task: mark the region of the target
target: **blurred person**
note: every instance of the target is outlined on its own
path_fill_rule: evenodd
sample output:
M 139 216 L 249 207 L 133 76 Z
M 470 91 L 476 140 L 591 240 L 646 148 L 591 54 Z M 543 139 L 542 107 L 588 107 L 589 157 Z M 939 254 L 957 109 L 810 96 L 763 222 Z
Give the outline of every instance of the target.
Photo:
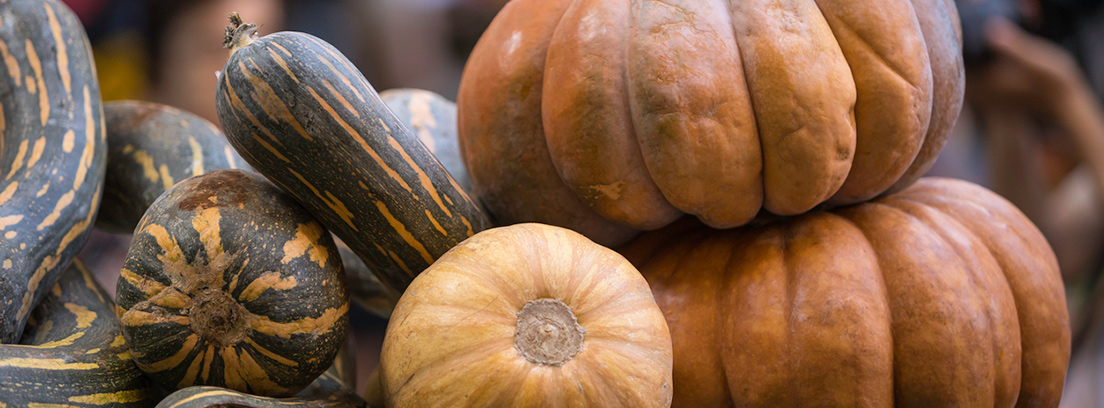
M 284 2 L 279 0 L 154 0 L 148 2 L 147 53 L 150 59 L 149 72 L 150 79 L 149 100 L 176 107 L 196 114 L 218 125 L 215 101 L 217 81 L 216 72 L 222 70 L 228 57 L 228 51 L 222 45 L 228 13 L 235 10 L 247 21 L 256 23 L 260 26 L 258 32 L 261 36 L 283 30 L 285 26 L 285 11 Z
M 1100 279 L 1104 264 L 1104 105 L 1094 91 L 1093 78 L 1104 78 L 1103 66 L 1088 63 L 1104 54 L 1100 40 L 1079 32 L 1079 27 L 1099 28 L 1100 13 L 1059 20 L 1042 15 L 1046 2 L 1028 0 L 1016 2 L 1020 25 L 1003 18 L 991 19 L 984 23 L 982 34 L 984 53 L 971 52 L 967 33 L 967 124 L 972 123 L 982 130 L 981 144 L 988 162 L 988 186 L 1014 203 L 1044 232 L 1055 252 L 1066 283 L 1074 342 L 1074 352 L 1062 406 L 1104 406 L 1104 399 L 1096 385 L 1104 376 L 1101 348 L 1104 344 L 1104 280 Z M 1025 27 L 1047 35 L 1049 39 L 1029 32 Z M 964 31 L 971 28 L 964 17 Z M 1049 23 L 1050 30 L 1039 29 Z

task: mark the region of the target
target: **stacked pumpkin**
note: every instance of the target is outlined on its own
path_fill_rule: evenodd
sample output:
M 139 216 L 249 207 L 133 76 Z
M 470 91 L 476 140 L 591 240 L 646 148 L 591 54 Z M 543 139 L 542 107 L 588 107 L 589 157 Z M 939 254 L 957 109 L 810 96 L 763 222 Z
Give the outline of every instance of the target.
M 10 0 L 0 5 L 5 94 L 0 155 L 11 170 L 0 186 L 0 229 L 5 231 L 0 339 L 25 345 L 0 345 L 0 404 L 148 404 L 161 397 L 153 382 L 172 392 L 160 406 L 367 406 L 348 387 L 340 350 L 347 329 L 350 296 L 391 320 L 380 359 L 380 397 L 387 406 L 1043 406 L 1057 405 L 1069 356 L 1068 318 L 1055 258 L 1039 231 L 1012 204 L 979 187 L 952 180 L 919 179 L 937 155 L 961 107 L 963 82 L 956 10 L 946 0 L 759 0 L 743 1 L 514 0 L 506 5 L 474 51 L 463 78 L 457 107 L 417 92 L 392 94 L 391 107 L 337 49 L 308 34 L 284 32 L 256 38 L 256 27 L 233 15 L 225 37 L 230 57 L 219 77 L 216 105 L 225 137 L 211 124 L 171 108 L 134 102 L 101 107 L 86 39 L 71 12 L 59 3 Z M 104 212 L 96 225 L 135 232 L 113 304 L 73 257 L 96 218 L 102 189 Z M 340 251 L 330 231 L 349 247 Z

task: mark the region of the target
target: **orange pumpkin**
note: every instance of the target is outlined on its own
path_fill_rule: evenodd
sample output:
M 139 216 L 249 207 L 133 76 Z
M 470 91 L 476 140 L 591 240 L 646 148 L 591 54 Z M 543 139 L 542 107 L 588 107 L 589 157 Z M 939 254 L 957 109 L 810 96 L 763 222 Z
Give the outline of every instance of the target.
M 1011 204 L 991 192 L 962 181 L 926 179 L 904 191 L 870 203 L 739 230 L 720 231 L 679 224 L 641 236 L 622 251 L 646 277 L 671 329 L 674 352 L 674 407 L 756 406 L 761 407 L 851 406 L 982 407 L 1057 406 L 1070 356 L 1070 330 L 1062 281 L 1054 255 L 1040 232 Z
M 380 359 L 380 375 L 383 394 L 389 407 L 583 406 L 602 407 L 667 407 L 671 400 L 671 340 L 663 318 L 644 279 L 623 257 L 569 230 L 537 224 L 521 224 L 482 232 L 457 245 L 416 278 L 400 299 L 390 319 Z
M 911 184 L 930 167 L 957 117 L 962 103 L 963 72 L 956 10 L 949 0 L 515 0 L 506 5 L 478 43 L 465 69 L 458 97 L 459 134 L 462 152 L 478 197 L 501 223 L 540 222 L 569 227 L 605 244 L 622 242 L 639 230 L 657 229 L 688 213 L 715 228 L 744 225 L 763 209 L 782 216 L 803 213 L 824 202 L 848 205 Z

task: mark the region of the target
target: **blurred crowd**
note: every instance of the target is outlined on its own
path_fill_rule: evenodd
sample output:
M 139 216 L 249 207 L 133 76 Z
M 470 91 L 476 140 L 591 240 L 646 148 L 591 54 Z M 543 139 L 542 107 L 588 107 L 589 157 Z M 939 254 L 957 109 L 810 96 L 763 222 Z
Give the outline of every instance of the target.
M 989 187 L 1015 203 L 1040 227 L 1054 248 L 1066 281 L 1075 347 L 1062 406 L 1104 408 L 1104 278 L 1104 139 L 1104 0 L 956 0 L 961 11 L 967 74 L 967 103 L 956 128 L 930 175 L 961 178 Z M 303 31 L 323 38 L 346 54 L 378 90 L 402 87 L 426 88 L 454 100 L 465 58 L 504 0 L 65 0 L 84 21 L 93 44 L 104 100 L 141 99 L 164 103 L 193 112 L 217 124 L 214 105 L 215 77 L 228 56 L 221 44 L 227 12 L 238 11 L 246 20 L 261 24 L 261 35 L 282 30 Z M 110 291 L 126 248 L 127 237 L 98 233 L 83 256 L 102 274 Z M 385 322 L 358 311 L 358 333 L 364 346 L 377 348 Z M 372 353 L 361 353 L 361 385 L 376 362 Z

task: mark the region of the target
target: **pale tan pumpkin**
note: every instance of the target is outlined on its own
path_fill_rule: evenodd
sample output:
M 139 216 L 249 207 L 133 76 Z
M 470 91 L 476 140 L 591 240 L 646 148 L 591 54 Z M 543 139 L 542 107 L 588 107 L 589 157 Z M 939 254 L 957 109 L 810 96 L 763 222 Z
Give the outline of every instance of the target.
M 672 354 L 670 334 L 645 280 L 623 257 L 569 230 L 538 224 L 521 224 L 481 232 L 449 251 L 413 281 L 394 309 L 383 345 L 380 373 L 384 397 L 391 407 L 532 406 L 583 407 L 629 406 L 634 407 L 669 407 L 672 394 Z

